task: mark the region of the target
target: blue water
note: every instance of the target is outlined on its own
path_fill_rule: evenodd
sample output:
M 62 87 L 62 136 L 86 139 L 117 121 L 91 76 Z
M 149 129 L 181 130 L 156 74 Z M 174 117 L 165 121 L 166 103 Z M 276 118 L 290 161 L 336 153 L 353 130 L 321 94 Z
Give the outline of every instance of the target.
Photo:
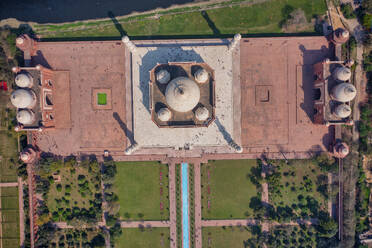
M 183 248 L 189 248 L 189 216 L 188 187 L 188 165 L 187 163 L 183 163 L 181 164 L 181 168 L 182 174 L 181 172 L 182 178 L 182 214 L 183 242 Z

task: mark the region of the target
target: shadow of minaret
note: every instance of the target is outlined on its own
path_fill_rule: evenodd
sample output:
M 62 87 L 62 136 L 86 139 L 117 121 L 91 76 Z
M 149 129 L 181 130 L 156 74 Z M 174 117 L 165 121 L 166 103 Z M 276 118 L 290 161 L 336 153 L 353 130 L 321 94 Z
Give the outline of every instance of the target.
M 201 11 L 201 13 L 202 17 L 206 20 L 208 25 L 212 30 L 214 35 L 219 36 L 221 33 L 214 23 L 209 17 L 208 13 L 205 11 Z
M 216 116 L 215 122 L 219 130 L 222 134 L 227 143 L 230 144 L 233 140 L 231 136 L 226 130 L 224 126 L 222 124 Z
M 121 119 L 117 112 L 114 112 L 113 114 L 113 118 L 117 121 L 121 128 L 124 132 L 126 136 L 129 140 L 131 144 L 132 145 L 136 144 L 134 137 L 134 136 L 133 132 L 128 129 L 127 126 Z
M 108 11 L 107 15 L 108 15 L 114 24 L 116 29 L 119 31 L 120 35 L 120 37 L 126 36 L 127 34 L 127 32 L 123 29 L 122 25 L 118 22 L 113 12 L 112 11 Z

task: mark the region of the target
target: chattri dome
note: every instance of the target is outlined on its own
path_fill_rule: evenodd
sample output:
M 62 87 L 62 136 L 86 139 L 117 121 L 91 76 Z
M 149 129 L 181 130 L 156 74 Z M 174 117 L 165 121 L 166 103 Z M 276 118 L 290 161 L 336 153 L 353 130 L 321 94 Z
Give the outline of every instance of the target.
M 165 93 L 166 101 L 169 107 L 174 110 L 178 112 L 187 112 L 192 110 L 198 103 L 200 99 L 200 89 L 198 85 L 192 80 L 186 77 L 177 77 L 170 82 L 167 86 Z
M 170 73 L 166 70 L 160 70 L 160 71 L 156 73 L 156 80 L 161 84 L 167 84 L 169 82 L 170 78 Z
M 170 119 L 172 116 L 172 115 L 171 111 L 167 108 L 161 108 L 157 113 L 158 119 L 161 121 L 165 121 L 163 122 L 170 120 Z
M 334 70 L 333 75 L 333 76 L 336 80 L 343 81 L 348 81 L 351 77 L 351 70 L 349 68 L 342 66 L 343 67 L 338 67 Z
M 28 110 L 22 110 L 18 111 L 16 118 L 18 122 L 26 125 L 31 124 L 34 122 L 34 113 L 32 111 Z
M 342 104 L 338 105 L 335 109 L 335 115 L 339 117 L 340 118 L 346 118 L 350 116 L 351 114 L 351 109 L 349 105 L 345 104 Z
M 347 102 L 351 101 L 355 98 L 357 93 L 356 89 L 354 85 L 349 83 L 343 83 L 336 85 L 332 90 L 332 96 L 334 99 L 335 100 L 341 102 Z
M 31 87 L 33 82 L 31 75 L 27 73 L 19 73 L 15 78 L 15 82 L 18 87 L 25 88 Z
M 209 76 L 208 72 L 204 69 L 202 68 L 198 70 L 197 70 L 194 75 L 195 79 L 198 83 L 204 83 L 208 80 Z
M 15 107 L 20 108 L 29 108 L 33 107 L 36 102 L 36 97 L 34 92 L 30 90 L 20 89 L 16 89 L 11 95 L 11 102 Z
M 199 107 L 195 112 L 195 116 L 199 121 L 203 121 L 207 120 L 209 116 L 209 112 L 207 108 L 203 107 Z

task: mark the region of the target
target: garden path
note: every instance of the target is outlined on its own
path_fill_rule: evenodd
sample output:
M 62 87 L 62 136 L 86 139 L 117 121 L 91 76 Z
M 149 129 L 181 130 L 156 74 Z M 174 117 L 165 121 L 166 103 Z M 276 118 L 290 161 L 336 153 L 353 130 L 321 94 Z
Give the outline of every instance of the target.
M 19 213 L 20 219 L 19 217 L 20 235 L 20 246 L 22 247 L 24 246 L 25 234 L 25 230 L 24 223 L 25 223 L 24 219 L 25 213 L 24 215 L 24 211 L 23 188 L 23 182 L 22 178 L 18 177 L 18 192 L 19 198 L 18 196 L 19 202 Z
M 259 221 L 258 221 L 254 219 L 229 219 L 227 220 L 202 220 L 201 223 L 202 227 L 213 227 L 232 226 L 244 226 L 257 225 Z
M 195 248 L 202 248 L 202 229 L 201 208 L 201 180 L 200 163 L 195 163 L 194 166 L 194 186 L 195 196 L 194 200 L 195 204 Z
M 170 221 L 128 221 L 121 221 L 121 228 L 130 228 L 147 227 L 170 227 Z
M 10 182 L 6 183 L 0 183 L 0 187 L 14 187 L 18 186 L 18 182 Z
M 176 228 L 177 223 L 176 208 L 177 210 L 176 201 L 176 167 L 175 169 L 176 165 L 174 162 L 170 162 L 172 163 L 169 163 L 169 190 L 170 210 L 170 247 L 172 248 L 176 248 L 177 246 L 177 226 Z

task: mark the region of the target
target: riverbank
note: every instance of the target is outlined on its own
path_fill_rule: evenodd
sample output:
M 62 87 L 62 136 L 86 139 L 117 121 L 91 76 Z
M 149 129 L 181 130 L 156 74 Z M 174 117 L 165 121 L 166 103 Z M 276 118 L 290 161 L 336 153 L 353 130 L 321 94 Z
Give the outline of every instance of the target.
M 73 39 L 108 39 L 119 38 L 123 35 L 128 35 L 133 38 L 137 39 L 156 38 L 167 38 L 174 36 L 187 38 L 212 37 L 218 37 L 229 36 L 234 33 L 267 35 L 271 36 L 284 33 L 281 27 L 282 23 L 288 19 L 288 14 L 284 11 L 289 8 L 293 10 L 300 9 L 304 12 L 307 22 L 300 30 L 294 30 L 293 33 L 308 34 L 314 35 L 314 16 L 321 16 L 325 14 L 326 10 L 326 6 L 324 0 L 316 0 L 312 1 L 302 0 L 232 0 L 209 4 L 202 4 L 180 8 L 176 8 L 162 11 L 154 11 L 144 14 L 136 15 L 125 17 L 115 17 L 113 13 L 109 13 L 110 18 L 103 20 L 92 20 L 88 21 L 59 24 L 42 24 L 30 23 L 33 32 L 43 38 L 62 39 L 70 40 Z

